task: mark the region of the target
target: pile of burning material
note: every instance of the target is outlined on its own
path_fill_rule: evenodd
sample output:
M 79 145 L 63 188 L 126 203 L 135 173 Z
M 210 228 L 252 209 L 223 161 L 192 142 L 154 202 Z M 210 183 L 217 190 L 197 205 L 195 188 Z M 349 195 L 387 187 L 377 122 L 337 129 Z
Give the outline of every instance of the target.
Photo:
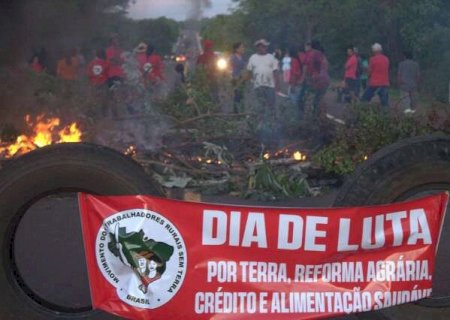
M 227 147 L 204 141 L 201 145 L 172 149 L 165 147 L 156 152 L 139 153 L 135 146 L 130 146 L 126 152 L 147 169 L 159 183 L 171 193 L 177 189 L 185 189 L 203 194 L 230 194 L 235 196 L 254 197 L 263 200 L 271 200 L 284 197 L 296 197 L 318 195 L 318 188 L 310 187 L 307 181 L 308 176 L 307 171 L 311 164 L 306 153 L 288 147 L 278 150 L 261 152 L 261 146 L 258 154 L 240 153 L 232 153 Z M 248 146 L 246 150 L 252 150 Z
M 45 115 L 38 115 L 34 120 L 30 115 L 26 115 L 24 119 L 27 129 L 28 134 L 23 134 L 17 135 L 13 141 L 0 141 L 0 157 L 4 159 L 12 158 L 16 156 L 24 154 L 31 151 L 45 146 L 59 143 L 80 142 L 82 137 L 82 133 L 75 122 L 65 126 L 61 126 L 61 120 L 56 117 L 48 117 Z

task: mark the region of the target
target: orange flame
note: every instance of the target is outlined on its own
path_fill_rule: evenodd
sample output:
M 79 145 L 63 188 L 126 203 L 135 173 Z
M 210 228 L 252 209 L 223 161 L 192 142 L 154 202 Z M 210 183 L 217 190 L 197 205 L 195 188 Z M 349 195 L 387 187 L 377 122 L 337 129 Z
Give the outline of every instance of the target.
M 306 159 L 306 155 L 301 153 L 300 151 L 297 151 L 293 153 L 293 158 L 297 161 L 305 161 Z
M 76 122 L 75 122 L 59 131 L 59 135 L 60 139 L 57 143 L 69 143 L 80 142 L 81 140 L 82 133 L 79 129 Z
M 130 145 L 125 151 L 124 154 L 127 155 L 131 156 L 135 156 L 137 152 L 136 147 L 134 145 Z
M 56 131 L 60 124 L 60 119 L 55 117 L 46 119 L 45 115 L 40 115 L 36 117 L 36 122 L 34 125 L 30 115 L 25 115 L 25 122 L 33 133 L 28 136 L 24 134 L 17 137 L 15 142 L 5 146 L 0 146 L 0 155 L 6 158 L 10 158 L 16 155 L 20 155 L 45 146 L 57 143 L 76 142 L 80 142 L 82 134 L 80 130 L 75 122 L 65 127 L 58 131 Z

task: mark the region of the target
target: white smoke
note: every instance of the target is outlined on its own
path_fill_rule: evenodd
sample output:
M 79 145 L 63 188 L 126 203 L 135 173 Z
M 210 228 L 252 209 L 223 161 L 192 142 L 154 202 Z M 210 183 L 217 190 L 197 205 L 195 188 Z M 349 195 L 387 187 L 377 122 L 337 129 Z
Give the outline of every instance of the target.
M 201 20 L 203 14 L 203 10 L 211 7 L 211 0 L 185 0 L 188 2 L 189 6 L 187 17 L 188 20 Z

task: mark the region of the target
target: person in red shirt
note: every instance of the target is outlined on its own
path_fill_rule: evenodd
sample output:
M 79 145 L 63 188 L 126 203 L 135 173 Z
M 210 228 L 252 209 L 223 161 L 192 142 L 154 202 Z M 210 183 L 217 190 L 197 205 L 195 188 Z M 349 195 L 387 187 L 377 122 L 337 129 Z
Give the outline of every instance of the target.
M 57 77 L 68 81 L 72 81 L 77 80 L 78 76 L 77 69 L 78 65 L 76 60 L 72 55 L 71 51 L 69 50 L 65 50 L 64 55 L 58 60 L 57 65 Z
M 289 82 L 289 95 L 291 100 L 294 104 L 298 104 L 299 95 L 300 95 L 302 75 L 302 65 L 299 56 L 297 48 L 290 48 L 289 53 L 291 60 Z
M 203 53 L 198 57 L 197 61 L 197 65 L 203 66 L 204 67 L 208 70 L 209 68 L 213 69 L 214 67 L 215 56 L 213 48 L 214 48 L 214 42 L 207 39 L 203 41 Z
M 110 108 L 113 115 L 117 115 L 116 109 L 114 107 L 110 102 L 108 104 L 108 74 L 109 64 L 106 59 L 106 54 L 104 49 L 97 49 L 96 51 L 95 58 L 91 61 L 89 63 L 86 68 L 86 73 L 88 77 L 91 88 L 90 93 L 94 102 L 90 111 L 94 117 L 107 117 L 110 110 Z
M 389 98 L 388 89 L 390 84 L 389 79 L 389 60 L 383 53 L 382 46 L 376 42 L 372 47 L 373 55 L 370 59 L 369 64 L 368 70 L 369 78 L 369 83 L 367 88 L 362 97 L 362 101 L 369 102 L 373 97 L 377 93 L 380 99 L 380 102 L 383 108 L 386 109 L 389 103 Z
M 299 105 L 299 113 L 301 118 L 303 118 L 305 110 L 304 109 L 306 99 L 310 92 L 314 94 L 313 105 L 313 117 L 318 118 L 320 111 L 319 107 L 323 97 L 325 94 L 329 85 L 330 81 L 328 73 L 328 61 L 324 53 L 324 50 L 319 41 L 315 40 L 310 43 L 305 43 L 304 64 L 303 68 L 302 87 L 300 93 L 298 107 Z
M 113 34 L 110 40 L 110 46 L 106 50 L 106 57 L 109 64 L 108 73 L 108 85 L 111 87 L 116 81 L 120 82 L 123 81 L 124 76 L 124 72 L 122 66 L 124 61 L 123 56 L 123 51 L 119 45 L 119 38 L 118 34 Z
M 106 55 L 104 49 L 98 49 L 96 52 L 96 56 L 88 65 L 86 71 L 90 84 L 94 86 L 102 86 L 107 82 L 108 78 L 108 69 L 109 65 L 106 59 Z
M 353 45 L 352 45 L 347 48 L 347 59 L 345 65 L 344 82 L 345 90 L 350 96 L 351 102 L 356 102 L 359 96 L 359 89 L 360 85 L 357 73 L 358 69 L 358 63 L 359 63 L 357 54 L 355 53 Z
M 163 60 L 162 60 L 161 56 L 156 53 L 153 44 L 147 44 L 147 57 L 146 62 L 143 67 L 145 78 L 151 84 L 155 84 L 159 83 L 164 80 L 163 72 L 164 68 Z
M 30 64 L 31 69 L 36 73 L 41 73 L 45 71 L 45 69 L 40 60 L 39 55 L 35 54 L 32 58 Z

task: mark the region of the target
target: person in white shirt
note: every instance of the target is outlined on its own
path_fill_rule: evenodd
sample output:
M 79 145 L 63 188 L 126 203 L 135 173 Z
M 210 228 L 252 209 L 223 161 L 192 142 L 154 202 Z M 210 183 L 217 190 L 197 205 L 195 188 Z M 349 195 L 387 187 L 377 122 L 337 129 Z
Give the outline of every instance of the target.
M 275 115 L 275 105 L 276 91 L 278 87 L 277 72 L 278 74 L 278 60 L 273 55 L 268 53 L 267 50 L 270 43 L 264 39 L 260 39 L 254 43 L 257 52 L 250 57 L 247 67 L 247 69 L 252 75 L 252 81 L 257 98 L 261 105 L 261 113 L 266 114 Z

